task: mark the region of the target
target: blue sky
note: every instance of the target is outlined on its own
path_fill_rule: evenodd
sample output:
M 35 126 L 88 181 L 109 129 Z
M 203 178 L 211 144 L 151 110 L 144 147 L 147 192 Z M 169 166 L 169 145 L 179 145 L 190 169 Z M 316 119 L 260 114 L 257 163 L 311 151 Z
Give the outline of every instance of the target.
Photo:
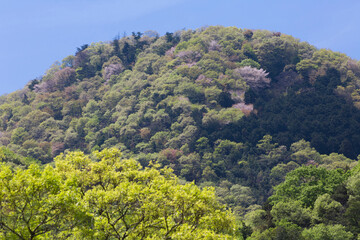
M 236 26 L 240 28 L 263 29 L 282 32 L 293 36 L 314 45 L 318 48 L 326 48 L 345 53 L 355 59 L 360 60 L 360 13 L 360 1 L 354 0 L 304 0 L 300 1 L 282 0 L 187 0 L 135 0 L 129 1 L 111 0 L 0 0 L 0 94 L 9 93 L 21 88 L 29 81 L 40 76 L 56 61 L 60 61 L 65 57 L 75 53 L 77 47 L 87 43 L 111 40 L 118 34 L 150 30 L 154 30 L 162 34 L 183 29 L 194 29 L 208 25 Z

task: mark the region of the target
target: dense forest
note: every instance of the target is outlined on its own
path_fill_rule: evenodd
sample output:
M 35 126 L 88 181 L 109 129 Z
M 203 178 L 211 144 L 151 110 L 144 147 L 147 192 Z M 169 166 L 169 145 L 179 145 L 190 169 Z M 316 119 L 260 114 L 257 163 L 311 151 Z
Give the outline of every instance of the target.
M 133 33 L 129 36 L 117 37 L 110 41 L 82 45 L 73 55 L 53 64 L 43 76 L 29 82 L 23 89 L 0 97 L 0 239 L 307 239 L 360 239 L 360 166 L 357 162 L 360 151 L 360 63 L 343 54 L 321 49 L 282 33 L 229 27 L 214 26 L 195 30 L 184 30 L 162 36 L 153 31 Z

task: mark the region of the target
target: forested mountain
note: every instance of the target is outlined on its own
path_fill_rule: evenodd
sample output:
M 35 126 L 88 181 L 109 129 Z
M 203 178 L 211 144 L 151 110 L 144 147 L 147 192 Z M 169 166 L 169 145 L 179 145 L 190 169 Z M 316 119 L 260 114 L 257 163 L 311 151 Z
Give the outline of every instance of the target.
M 195 30 L 185 30 L 160 36 L 155 32 L 136 33 L 109 41 L 80 46 L 76 53 L 56 63 L 40 78 L 30 81 L 23 89 L 0 98 L 0 152 L 2 188 L 12 185 L 19 187 L 22 178 L 31 177 L 36 181 L 53 181 L 57 188 L 52 197 L 71 192 L 82 205 L 74 210 L 70 199 L 62 198 L 71 207 L 63 211 L 73 211 L 76 215 L 53 215 L 64 220 L 46 225 L 35 221 L 36 229 L 20 236 L 26 227 L 15 225 L 16 219 L 10 214 L 12 193 L 4 190 L 0 195 L 0 228 L 8 232 L 2 238 L 39 239 L 44 238 L 75 239 L 79 237 L 93 239 L 152 238 L 190 239 L 202 232 L 204 239 L 230 238 L 267 239 L 356 239 L 360 231 L 360 191 L 360 169 L 356 161 L 360 151 L 360 63 L 343 54 L 321 49 L 282 33 L 216 26 Z M 179 197 L 174 193 L 170 196 L 159 182 L 174 185 L 174 192 L 190 192 L 210 204 L 205 211 L 199 201 L 198 212 L 184 213 L 189 219 L 178 221 L 176 201 L 166 207 L 173 215 L 173 228 L 154 224 L 163 231 L 157 232 L 143 222 L 134 207 L 127 218 L 133 220 L 134 228 L 124 225 L 108 226 L 99 218 L 112 209 L 97 209 L 96 200 L 107 194 L 121 196 L 116 190 L 126 182 L 130 193 L 138 196 L 141 189 L 150 190 L 137 179 L 146 177 L 169 199 Z M 149 205 L 152 195 L 135 203 L 132 207 L 144 204 L 147 217 L 156 222 L 160 215 Z M 88 170 L 92 177 L 86 180 L 75 176 L 77 171 L 85 176 Z M 223 212 L 222 203 L 230 207 L 237 220 L 228 212 Z M 125 175 L 114 181 L 110 176 L 124 171 Z M 125 160 L 105 160 L 120 158 L 116 149 L 120 149 Z M 41 198 L 46 198 L 49 189 L 43 188 Z M 218 203 L 207 186 L 215 189 Z M 74 231 L 60 232 L 58 225 L 63 229 L 72 229 L 75 225 Z M 111 183 L 109 189 L 103 186 L 102 181 Z M 115 218 L 121 219 L 121 212 L 113 213 Z M 92 225 L 96 232 L 85 232 Z M 195 219 L 190 218 L 192 214 L 201 214 Z M 123 200 L 136 197 L 126 195 Z M 103 172 L 106 180 L 100 180 Z M 103 205 L 111 203 L 104 200 Z

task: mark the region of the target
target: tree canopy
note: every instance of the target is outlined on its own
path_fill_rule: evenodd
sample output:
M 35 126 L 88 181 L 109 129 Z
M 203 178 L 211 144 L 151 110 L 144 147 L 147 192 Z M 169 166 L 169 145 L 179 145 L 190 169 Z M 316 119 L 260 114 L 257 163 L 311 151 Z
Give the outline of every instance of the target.
M 0 173 L 1 180 L 0 185 L 0 220 L 1 238 L 6 239 L 142 239 L 157 239 L 161 238 L 182 239 L 228 239 L 234 236 L 237 230 L 235 220 L 231 212 L 222 205 L 218 203 L 215 197 L 214 189 L 208 188 L 202 190 L 192 183 L 180 184 L 178 179 L 169 168 L 160 169 L 157 164 L 143 169 L 138 162 L 133 159 L 122 159 L 120 151 L 115 149 L 106 149 L 100 152 L 93 152 L 90 157 L 80 152 L 70 152 L 55 159 L 55 167 L 48 166 L 43 169 L 36 165 L 31 165 L 27 170 L 17 169 L 13 171 L 7 166 L 1 164 Z

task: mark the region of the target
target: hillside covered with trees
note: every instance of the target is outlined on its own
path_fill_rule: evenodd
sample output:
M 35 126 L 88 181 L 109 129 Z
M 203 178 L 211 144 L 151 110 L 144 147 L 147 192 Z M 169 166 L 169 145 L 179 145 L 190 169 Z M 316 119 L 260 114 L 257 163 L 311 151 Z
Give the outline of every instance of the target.
M 3 239 L 148 239 L 194 239 L 200 235 L 204 239 L 357 239 L 360 233 L 360 169 L 357 162 L 360 151 L 360 63 L 343 54 L 315 47 L 285 34 L 261 30 L 253 30 L 214 26 L 195 30 L 185 30 L 160 36 L 155 32 L 136 33 L 109 41 L 83 45 L 72 55 L 52 65 L 42 77 L 31 81 L 21 90 L 0 97 L 0 188 L 0 227 Z M 159 204 L 165 209 L 156 209 Z

